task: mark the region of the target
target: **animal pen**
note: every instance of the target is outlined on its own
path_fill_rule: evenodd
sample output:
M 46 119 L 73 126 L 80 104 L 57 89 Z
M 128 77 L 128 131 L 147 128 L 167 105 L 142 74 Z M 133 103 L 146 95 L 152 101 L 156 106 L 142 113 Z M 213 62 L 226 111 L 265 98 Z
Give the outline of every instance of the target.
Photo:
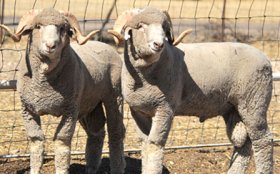
M 52 7 L 73 13 L 79 21 L 84 34 L 96 29 L 108 29 L 112 28 L 115 19 L 124 11 L 130 8 L 148 6 L 154 6 L 168 11 L 172 19 L 175 37 L 187 28 L 193 29 L 193 32 L 185 38 L 183 42 L 187 43 L 220 41 L 241 42 L 252 45 L 263 51 L 270 58 L 273 68 L 273 94 L 268 114 L 268 121 L 270 130 L 273 134 L 274 142 L 276 146 L 280 141 L 280 99 L 278 95 L 280 95 L 280 61 L 280 12 L 278 8 L 280 4 L 279 0 L 180 0 L 119 0 L 115 1 L 111 0 L 50 0 L 46 1 L 40 0 L 0 0 L 1 17 L 0 22 L 11 27 L 16 27 L 21 16 L 31 9 L 38 9 Z M 16 90 L 16 82 L 19 60 L 24 59 L 25 43 L 25 37 L 20 43 L 15 43 L 0 29 L 0 122 L 0 159 L 20 158 L 29 156 L 29 143 L 24 128 L 20 111 L 20 102 L 18 94 Z M 227 138 L 224 121 L 222 117 L 216 117 L 201 123 L 197 117 L 192 116 L 188 117 L 175 117 L 166 147 L 168 149 L 176 149 L 199 148 L 229 146 L 231 145 Z M 129 109 L 125 104 L 124 111 L 124 123 L 126 127 L 125 152 L 136 152 L 140 151 L 140 144 L 134 129 L 135 124 L 130 115 Z M 42 125 L 46 138 L 45 151 L 47 156 L 53 156 L 53 148 L 52 137 L 60 119 L 47 115 L 42 118 Z M 82 128 L 77 124 L 72 143 L 72 155 L 80 155 L 84 154 L 86 135 Z M 96 39 L 103 41 L 113 40 L 105 34 Z M 108 152 L 107 142 L 104 145 L 104 153 Z

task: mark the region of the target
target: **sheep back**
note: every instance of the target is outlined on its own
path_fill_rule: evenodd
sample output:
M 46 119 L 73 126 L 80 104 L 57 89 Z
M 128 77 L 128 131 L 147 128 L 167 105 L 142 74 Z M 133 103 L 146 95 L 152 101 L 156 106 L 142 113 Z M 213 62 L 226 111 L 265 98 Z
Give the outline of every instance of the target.
M 205 116 L 224 114 L 232 105 L 235 105 L 242 100 L 246 101 L 251 99 L 249 98 L 245 98 L 249 92 L 255 88 L 255 84 L 261 80 L 263 82 L 259 88 L 266 92 L 272 81 L 272 72 L 270 63 L 266 56 L 259 50 L 249 45 L 238 43 L 201 43 L 197 44 L 181 44 L 177 47 L 184 52 L 184 62 L 181 67 L 183 68 L 184 75 L 182 76 L 184 84 L 180 105 L 177 109 L 180 114 L 181 110 L 185 114 L 191 114 Z

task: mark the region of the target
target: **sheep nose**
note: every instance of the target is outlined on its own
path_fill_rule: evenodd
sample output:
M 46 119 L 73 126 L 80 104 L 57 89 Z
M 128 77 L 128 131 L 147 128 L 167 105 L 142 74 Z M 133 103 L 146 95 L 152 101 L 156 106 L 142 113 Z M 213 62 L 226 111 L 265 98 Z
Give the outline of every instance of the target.
M 155 42 L 157 41 L 153 42 L 155 48 L 157 49 L 161 49 L 163 46 L 163 42 Z
M 45 44 L 48 49 L 48 50 L 52 50 L 56 48 L 56 43 L 54 42 L 49 42 L 45 43 Z

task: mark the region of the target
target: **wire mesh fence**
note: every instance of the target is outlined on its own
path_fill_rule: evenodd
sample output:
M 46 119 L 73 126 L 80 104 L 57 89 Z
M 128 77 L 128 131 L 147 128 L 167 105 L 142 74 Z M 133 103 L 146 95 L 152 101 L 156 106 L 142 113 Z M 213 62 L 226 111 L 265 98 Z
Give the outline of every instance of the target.
M 148 5 L 157 7 L 168 11 L 172 19 L 175 35 L 188 28 L 192 28 L 193 32 L 183 42 L 199 42 L 222 41 L 243 42 L 254 46 L 265 52 L 272 62 L 274 72 L 278 72 L 279 68 L 279 51 L 280 41 L 279 37 L 280 21 L 280 11 L 276 8 L 280 6 L 280 1 L 276 0 L 234 0 L 230 1 L 222 0 L 164 0 L 133 0 L 135 1 L 121 0 L 116 1 L 108 0 L 51 0 L 47 1 L 39 0 L 20 0 L 8 1 L 0 0 L 1 8 L 1 23 L 15 28 L 21 16 L 31 9 L 54 7 L 54 8 L 72 12 L 78 19 L 83 32 L 87 33 L 92 30 L 101 28 L 106 21 L 105 29 L 111 28 L 117 16 L 127 9 L 143 7 Z M 229 145 L 225 129 L 225 125 L 222 117 L 216 117 L 203 123 L 199 122 L 198 118 L 191 116 L 187 117 L 175 117 L 166 147 L 171 148 L 180 148 Z M 12 157 L 27 156 L 29 149 L 29 144 L 21 118 L 19 97 L 16 90 L 0 90 L 0 156 L 5 158 Z M 0 80 L 16 80 L 19 62 L 24 58 L 25 42 L 24 37 L 21 42 L 15 43 L 3 32 L 2 32 L 0 52 Z M 273 95 L 268 114 L 268 120 L 270 129 L 273 133 L 275 142 L 280 140 L 280 104 L 278 103 L 280 91 L 279 82 L 274 81 L 273 91 Z M 126 127 L 125 150 L 137 150 L 141 147 L 134 129 L 135 124 L 130 115 L 129 108 L 125 106 L 125 116 L 124 123 Z M 50 155 L 53 153 L 53 145 L 52 140 L 55 129 L 60 119 L 47 115 L 42 117 L 42 126 L 46 136 L 46 153 Z M 78 123 L 72 142 L 72 154 L 83 154 L 86 138 L 86 134 Z M 114 7 L 108 22 L 107 16 L 112 6 Z M 104 151 L 108 150 L 107 143 L 105 143 Z

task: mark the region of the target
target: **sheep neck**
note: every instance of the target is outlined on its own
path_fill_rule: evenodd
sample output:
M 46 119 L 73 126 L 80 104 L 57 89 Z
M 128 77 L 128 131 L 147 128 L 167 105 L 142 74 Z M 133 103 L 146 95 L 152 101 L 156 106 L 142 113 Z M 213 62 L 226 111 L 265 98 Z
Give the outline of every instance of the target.
M 28 41 L 25 55 L 25 59 L 27 71 L 25 74 L 25 76 L 30 76 L 28 77 L 32 78 L 32 71 L 29 56 L 30 58 L 30 49 L 32 41 L 32 37 L 28 37 Z
M 37 49 L 32 44 L 32 37 L 30 37 L 29 42 L 28 42 L 26 51 L 25 60 L 27 71 L 24 75 L 36 79 L 40 81 L 46 81 L 51 79 L 56 78 L 56 77 L 58 73 L 63 67 L 66 63 L 64 52 L 69 49 L 70 49 L 70 45 L 66 45 L 63 49 L 60 55 L 56 57 L 51 59 L 46 56 L 41 55 Z
M 155 67 L 155 66 L 160 60 L 155 61 L 155 56 L 159 56 L 160 58 L 158 59 L 163 59 L 160 57 L 164 57 L 161 55 L 166 54 L 166 48 L 163 48 L 162 53 L 161 51 L 160 55 L 157 54 L 151 55 L 148 57 L 143 57 L 139 56 L 135 50 L 135 48 L 133 44 L 132 40 L 127 40 L 125 43 L 125 52 L 127 59 L 133 67 L 140 70 L 140 71 L 144 69 L 154 69 L 151 67 Z
M 174 58 L 172 54 L 170 54 L 169 46 L 166 46 L 163 50 L 160 56 L 159 60 L 147 66 L 138 67 L 135 63 L 138 59 L 134 57 L 134 55 L 131 50 L 131 45 L 129 45 L 126 41 L 125 43 L 124 60 L 124 64 L 131 77 L 133 78 L 134 82 L 133 88 L 134 92 L 137 88 L 141 88 L 144 84 L 142 83 L 148 82 L 151 84 L 157 84 L 160 77 L 161 78 L 169 76 L 167 75 L 175 73 L 172 70 L 172 66 L 174 66 Z
M 163 64 L 165 65 L 165 67 L 161 67 L 165 69 L 166 69 L 166 65 L 166 64 L 169 65 L 172 63 L 172 56 L 168 54 L 168 51 L 166 47 L 168 47 L 169 46 L 164 47 L 160 55 L 158 56 L 160 56 L 159 60 L 151 63 L 146 60 L 151 59 L 149 58 L 142 58 L 135 52 L 135 48 L 134 47 L 131 43 L 127 42 L 125 42 L 124 60 L 126 65 L 129 67 L 131 67 L 137 71 L 142 72 L 144 72 L 149 73 L 147 72 L 153 73 L 154 70 L 160 68 L 160 64 L 163 62 L 170 62 L 167 64 L 168 63 Z

